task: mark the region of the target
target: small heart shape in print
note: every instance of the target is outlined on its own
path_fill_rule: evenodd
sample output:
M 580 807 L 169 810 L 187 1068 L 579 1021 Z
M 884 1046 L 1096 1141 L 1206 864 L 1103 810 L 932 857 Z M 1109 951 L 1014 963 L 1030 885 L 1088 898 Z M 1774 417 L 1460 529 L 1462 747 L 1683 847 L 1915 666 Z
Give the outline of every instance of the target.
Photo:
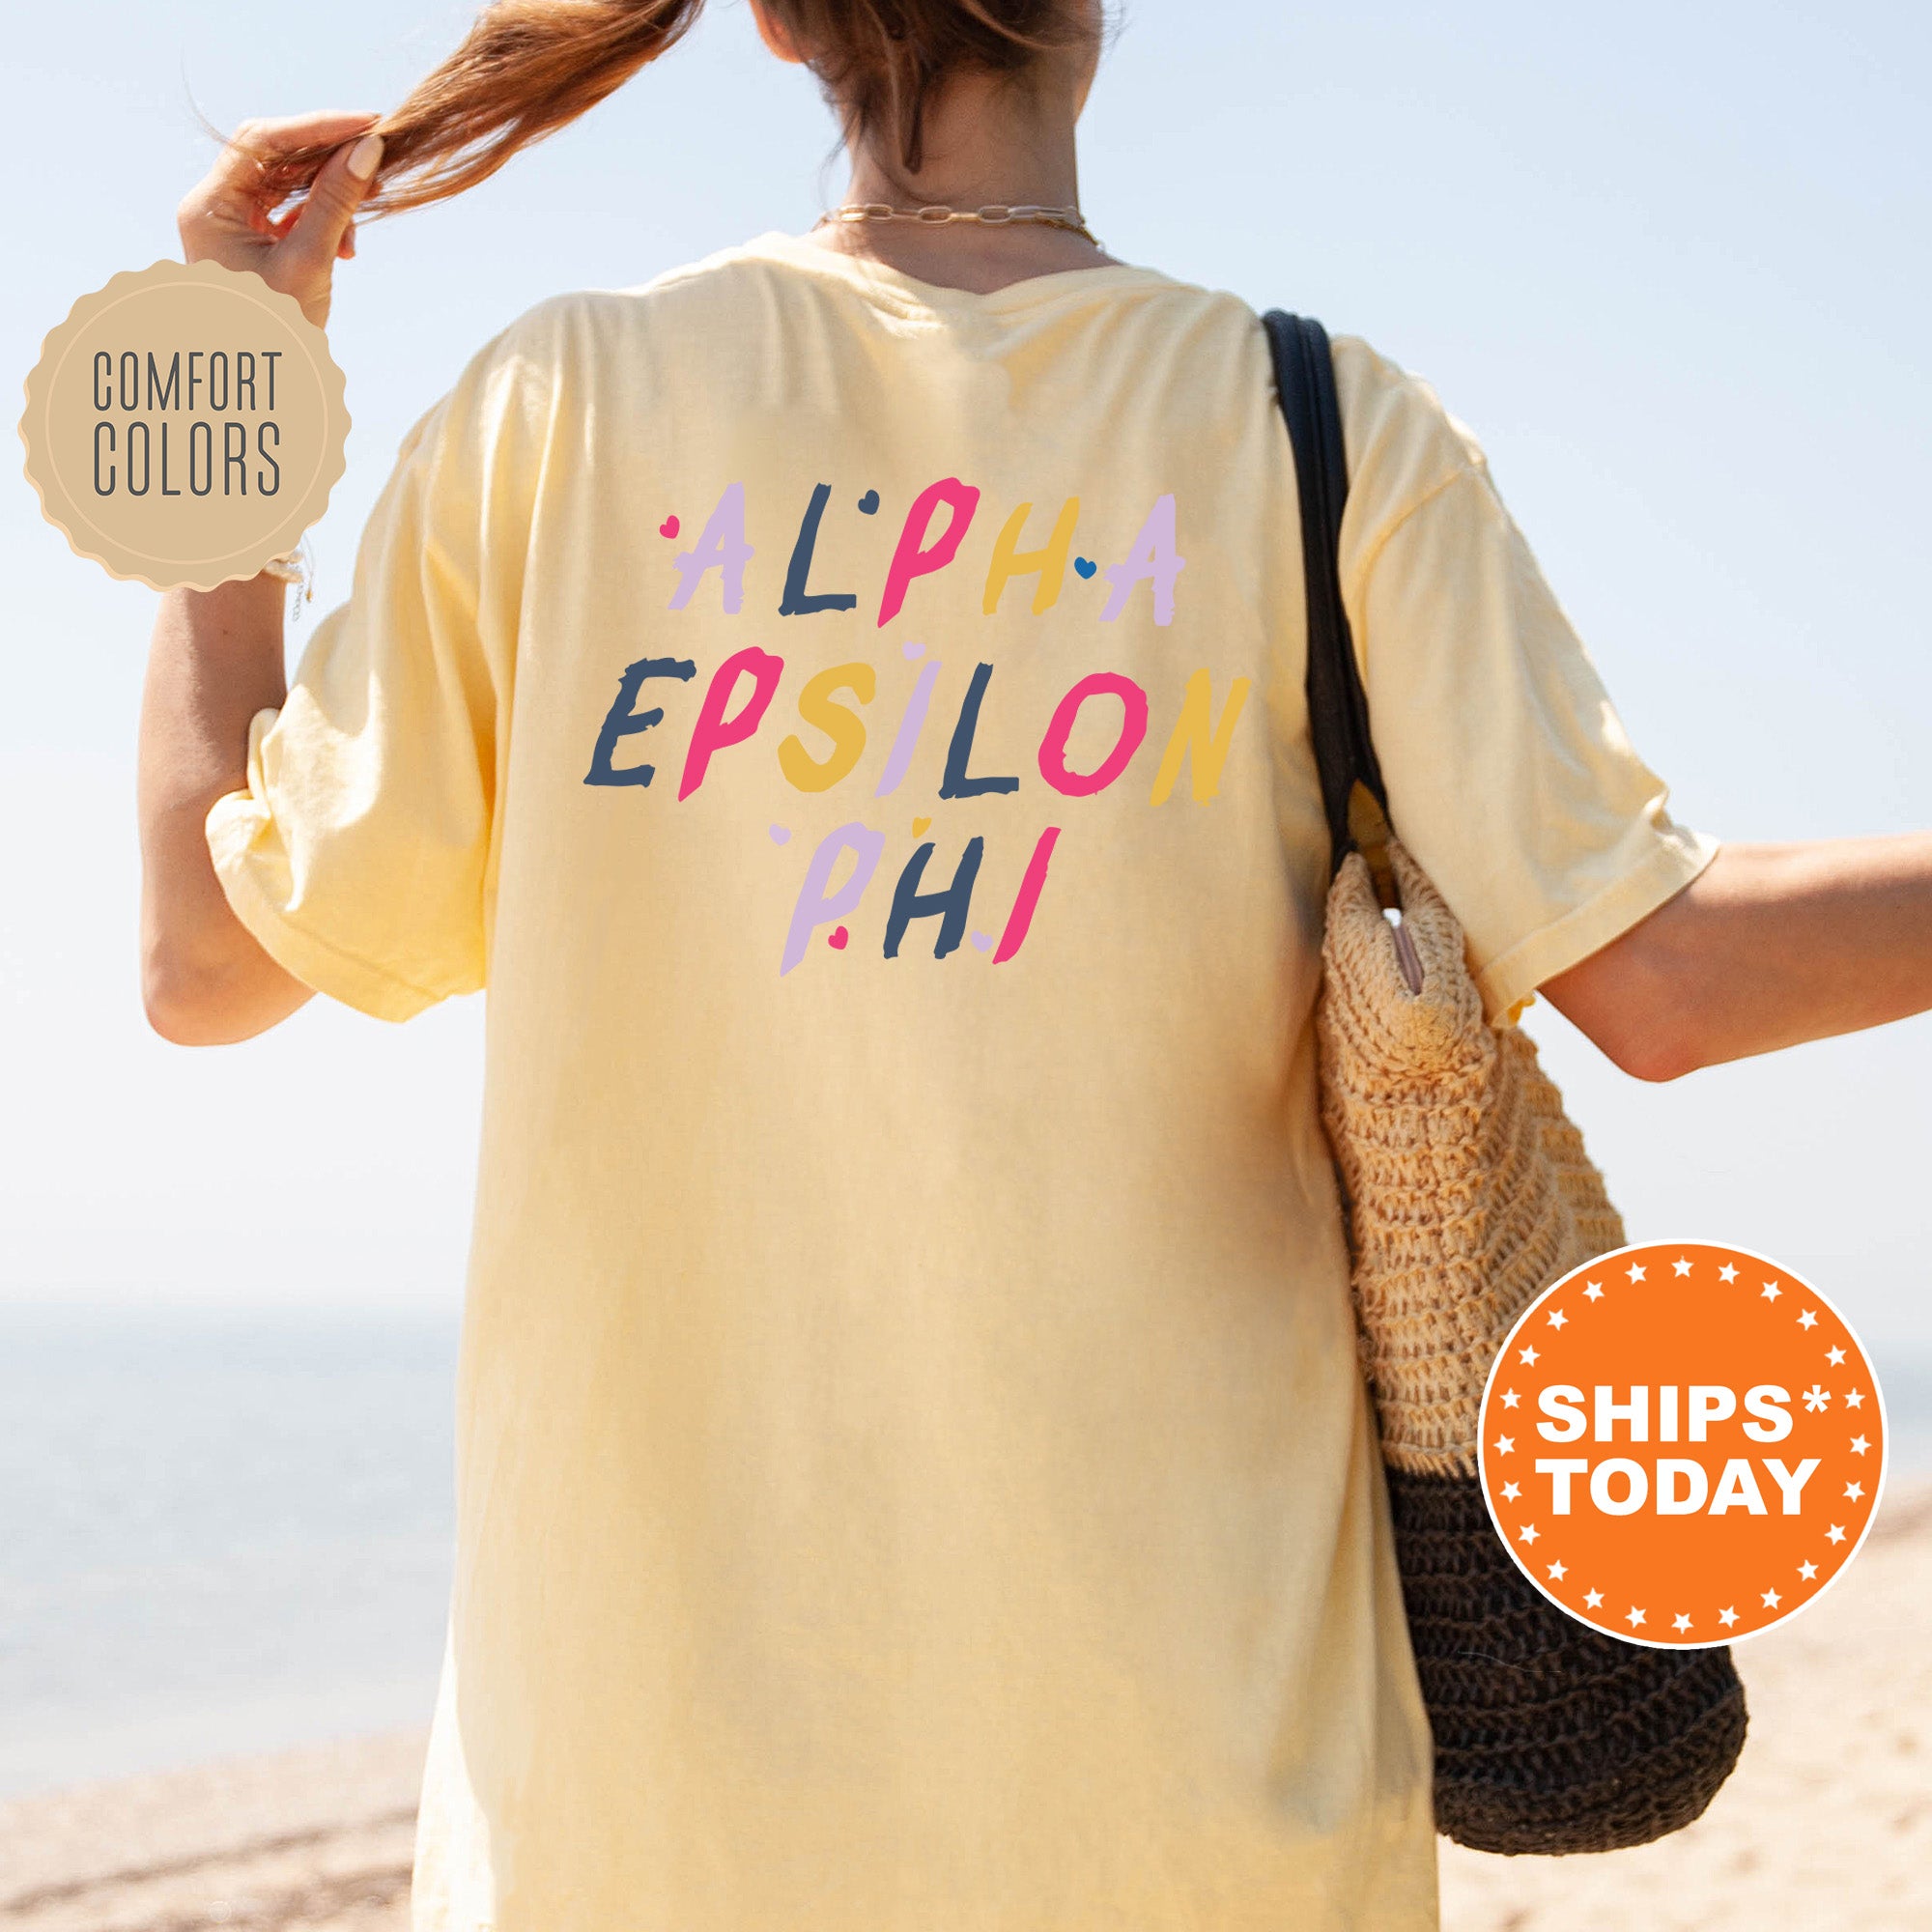
M 876 489 L 868 489 L 858 501 L 857 506 L 861 514 L 868 516 L 875 515 L 880 505 L 880 497 Z
M 930 826 L 932 821 L 929 816 L 915 817 L 912 822 L 912 829 L 914 837 L 921 837 Z
M 659 526 L 660 535 L 668 539 L 677 537 L 680 527 L 679 518 L 673 513 L 668 517 Z
M 849 940 L 848 929 L 841 924 L 836 928 L 828 937 L 828 943 L 835 950 L 845 950 Z
M 1074 570 L 1084 580 L 1091 579 L 1095 573 L 1098 564 L 1094 560 L 1081 556 L 1074 559 Z

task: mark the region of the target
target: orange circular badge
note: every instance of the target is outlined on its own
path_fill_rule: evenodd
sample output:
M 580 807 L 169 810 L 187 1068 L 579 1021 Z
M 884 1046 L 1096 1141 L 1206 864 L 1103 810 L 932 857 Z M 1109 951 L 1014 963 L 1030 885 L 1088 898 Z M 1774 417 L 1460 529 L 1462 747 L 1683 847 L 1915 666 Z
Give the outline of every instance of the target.
M 1728 1643 L 1774 1627 L 1812 1603 L 1847 1566 L 1869 1527 L 1883 1484 L 1887 1434 L 1879 1387 L 1861 1345 L 1829 1298 L 1785 1267 L 1750 1252 L 1702 1241 L 1634 1245 L 1599 1258 L 1546 1290 L 1516 1322 L 1490 1374 L 1481 1413 L 1480 1475 L 1492 1520 L 1518 1565 L 1547 1598 L 1598 1631 L 1642 1645 L 1693 1648 Z

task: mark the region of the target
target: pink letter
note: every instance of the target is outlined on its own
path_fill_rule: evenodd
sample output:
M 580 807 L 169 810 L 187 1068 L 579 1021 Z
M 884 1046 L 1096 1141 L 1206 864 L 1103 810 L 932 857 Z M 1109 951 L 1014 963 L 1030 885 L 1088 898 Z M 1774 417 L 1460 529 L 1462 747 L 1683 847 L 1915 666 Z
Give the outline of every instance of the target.
M 1122 674 L 1102 672 L 1081 679 L 1064 697 L 1053 716 L 1038 753 L 1039 768 L 1047 782 L 1065 795 L 1082 797 L 1099 793 L 1120 777 L 1143 740 L 1148 725 L 1149 700 L 1144 689 Z M 1081 707 L 1088 697 L 1103 693 L 1114 693 L 1123 703 L 1123 719 L 1118 742 L 1097 769 L 1090 775 L 1073 774 L 1065 765 L 1065 749 Z
M 702 783 L 713 752 L 745 741 L 755 732 L 774 694 L 783 668 L 783 660 L 750 646 L 723 662 L 708 686 L 691 740 L 678 792 L 681 801 Z M 725 717 L 726 705 L 741 674 L 749 672 L 754 679 L 753 692 L 736 717 Z
M 974 514 L 980 492 L 952 477 L 933 483 L 915 499 L 908 512 L 889 571 L 877 622 L 882 628 L 901 611 L 907 587 L 913 578 L 938 571 L 952 560 Z M 930 548 L 922 548 L 934 511 L 943 500 L 952 512 L 947 530 Z
M 1008 960 L 1017 952 L 1026 938 L 1060 831 L 1059 827 L 1049 826 L 1042 831 L 1027 867 L 992 961 L 996 964 Z

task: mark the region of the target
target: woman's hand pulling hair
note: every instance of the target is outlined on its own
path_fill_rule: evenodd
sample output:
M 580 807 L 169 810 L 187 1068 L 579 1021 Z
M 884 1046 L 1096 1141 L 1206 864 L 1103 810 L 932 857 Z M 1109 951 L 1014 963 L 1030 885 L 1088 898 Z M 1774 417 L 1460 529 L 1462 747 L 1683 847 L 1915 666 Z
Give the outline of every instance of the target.
M 382 162 L 384 141 L 371 130 L 379 115 L 337 111 L 243 123 L 210 171 L 179 205 L 178 225 L 186 263 L 212 259 L 230 269 L 256 272 L 272 288 L 295 297 L 309 321 L 324 327 L 330 309 L 333 263 L 355 255 L 354 220 Z M 298 202 L 278 213 L 287 191 L 274 184 L 274 160 L 298 151 L 333 147 Z

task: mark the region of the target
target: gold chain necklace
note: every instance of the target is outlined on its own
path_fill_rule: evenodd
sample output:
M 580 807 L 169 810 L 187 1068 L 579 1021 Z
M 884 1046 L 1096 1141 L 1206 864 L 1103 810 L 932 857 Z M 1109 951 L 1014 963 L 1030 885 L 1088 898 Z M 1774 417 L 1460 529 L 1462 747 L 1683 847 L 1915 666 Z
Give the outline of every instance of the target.
M 1101 245 L 1088 227 L 1078 206 L 1007 205 L 995 204 L 966 211 L 933 203 L 904 210 L 884 202 L 846 203 L 822 214 L 817 224 L 906 221 L 935 226 L 957 222 L 993 226 L 1026 223 L 1055 227 L 1080 235 L 1097 248 Z

